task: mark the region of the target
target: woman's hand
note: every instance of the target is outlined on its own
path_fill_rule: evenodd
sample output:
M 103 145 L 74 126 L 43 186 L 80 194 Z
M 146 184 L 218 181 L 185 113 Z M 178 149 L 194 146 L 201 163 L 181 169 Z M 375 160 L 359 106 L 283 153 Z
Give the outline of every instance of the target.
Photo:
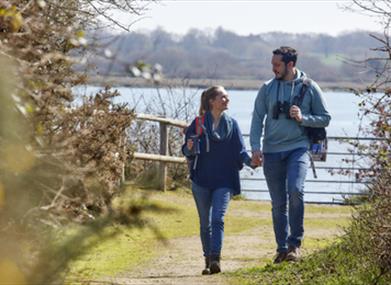
M 187 142 L 187 146 L 188 150 L 190 150 L 191 151 L 193 147 L 193 140 L 192 139 L 188 139 Z

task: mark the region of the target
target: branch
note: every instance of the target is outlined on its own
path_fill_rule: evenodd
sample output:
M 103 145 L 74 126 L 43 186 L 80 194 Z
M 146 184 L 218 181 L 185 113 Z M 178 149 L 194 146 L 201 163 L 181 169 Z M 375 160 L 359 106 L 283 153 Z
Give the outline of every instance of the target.
M 93 9 L 98 15 L 102 16 L 110 22 L 114 24 L 119 27 L 128 32 L 130 32 L 130 29 L 119 22 L 115 20 L 111 17 L 106 14 L 104 9 L 103 11 L 96 7 L 93 3 L 95 1 L 91 0 L 87 0 L 87 2 Z

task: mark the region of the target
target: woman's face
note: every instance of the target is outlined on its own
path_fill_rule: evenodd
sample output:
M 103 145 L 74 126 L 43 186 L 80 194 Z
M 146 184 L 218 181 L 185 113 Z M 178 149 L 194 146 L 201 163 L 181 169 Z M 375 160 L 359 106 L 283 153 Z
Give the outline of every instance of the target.
M 218 111 L 223 112 L 223 111 L 228 109 L 228 107 L 229 99 L 228 94 L 225 89 L 221 89 L 221 90 L 217 96 L 213 99 L 210 100 L 210 105 L 212 110 L 214 111 Z

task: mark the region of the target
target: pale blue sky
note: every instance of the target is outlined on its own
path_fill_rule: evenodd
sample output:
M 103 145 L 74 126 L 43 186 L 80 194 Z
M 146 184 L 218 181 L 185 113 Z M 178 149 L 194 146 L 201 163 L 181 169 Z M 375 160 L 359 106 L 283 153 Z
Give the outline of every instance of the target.
M 336 35 L 344 31 L 361 30 L 379 31 L 381 27 L 375 18 L 343 10 L 338 7 L 351 3 L 351 1 L 343 1 L 319 0 L 315 1 L 303 0 L 276 0 L 272 1 L 262 0 L 244 0 L 240 1 L 228 0 L 200 0 L 196 1 L 186 0 L 163 0 L 158 2 L 148 4 L 148 11 L 144 11 L 144 16 L 133 24 L 132 30 L 150 30 L 160 27 L 171 33 L 184 34 L 191 28 L 214 30 L 220 26 L 225 29 L 230 30 L 242 35 L 254 34 L 273 31 L 280 31 L 294 33 L 302 32 L 327 33 L 331 35 Z M 130 19 L 128 15 L 126 17 L 116 14 L 117 19 L 126 24 L 132 23 L 135 19 Z

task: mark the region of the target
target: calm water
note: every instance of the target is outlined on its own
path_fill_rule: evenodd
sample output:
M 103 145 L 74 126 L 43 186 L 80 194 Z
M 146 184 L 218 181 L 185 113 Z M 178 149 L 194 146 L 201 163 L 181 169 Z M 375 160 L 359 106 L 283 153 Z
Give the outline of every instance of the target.
M 153 101 L 154 110 L 162 109 L 164 108 L 169 115 L 173 107 L 188 100 L 192 100 L 198 107 L 201 90 L 193 89 L 173 89 L 170 94 L 166 89 L 157 90 L 150 88 L 116 88 L 122 95 L 113 101 L 119 103 L 129 103 L 130 106 L 135 106 L 136 111 L 140 112 L 144 112 L 146 104 Z M 352 93 L 340 92 L 325 92 L 324 95 L 328 105 L 332 118 L 330 125 L 327 129 L 329 136 L 357 136 L 359 127 L 368 125 L 367 121 L 360 121 L 358 115 L 359 110 L 358 107 L 359 98 Z M 362 190 L 365 186 L 361 184 L 355 184 L 345 183 L 348 181 L 354 181 L 354 175 L 349 176 L 337 175 L 331 175 L 328 170 L 317 168 L 318 179 L 314 179 L 311 169 L 308 170 L 307 180 L 306 184 L 305 191 L 342 192 L 348 193 Z M 228 90 L 230 98 L 230 103 L 228 113 L 238 120 L 240 126 L 243 134 L 248 134 L 251 120 L 251 115 L 255 98 L 257 94 L 257 90 Z M 270 199 L 269 193 L 251 192 L 253 190 L 267 190 L 265 181 L 242 181 L 242 188 L 251 191 L 249 192 L 244 191 L 244 195 L 251 199 Z M 317 167 L 365 167 L 365 163 L 348 165 L 341 160 L 348 157 L 337 155 L 328 155 L 327 162 L 315 162 Z M 305 201 L 338 202 L 343 198 L 341 195 L 305 194 Z M 329 152 L 347 152 L 348 145 L 333 141 L 329 141 Z M 254 171 L 245 167 L 241 174 L 244 177 L 259 178 L 263 179 L 262 167 Z M 98 87 L 88 86 L 89 87 L 78 88 L 77 93 L 83 95 L 89 95 L 98 90 Z M 248 145 L 248 137 L 245 137 L 246 142 Z M 326 182 L 331 180 L 335 182 Z

